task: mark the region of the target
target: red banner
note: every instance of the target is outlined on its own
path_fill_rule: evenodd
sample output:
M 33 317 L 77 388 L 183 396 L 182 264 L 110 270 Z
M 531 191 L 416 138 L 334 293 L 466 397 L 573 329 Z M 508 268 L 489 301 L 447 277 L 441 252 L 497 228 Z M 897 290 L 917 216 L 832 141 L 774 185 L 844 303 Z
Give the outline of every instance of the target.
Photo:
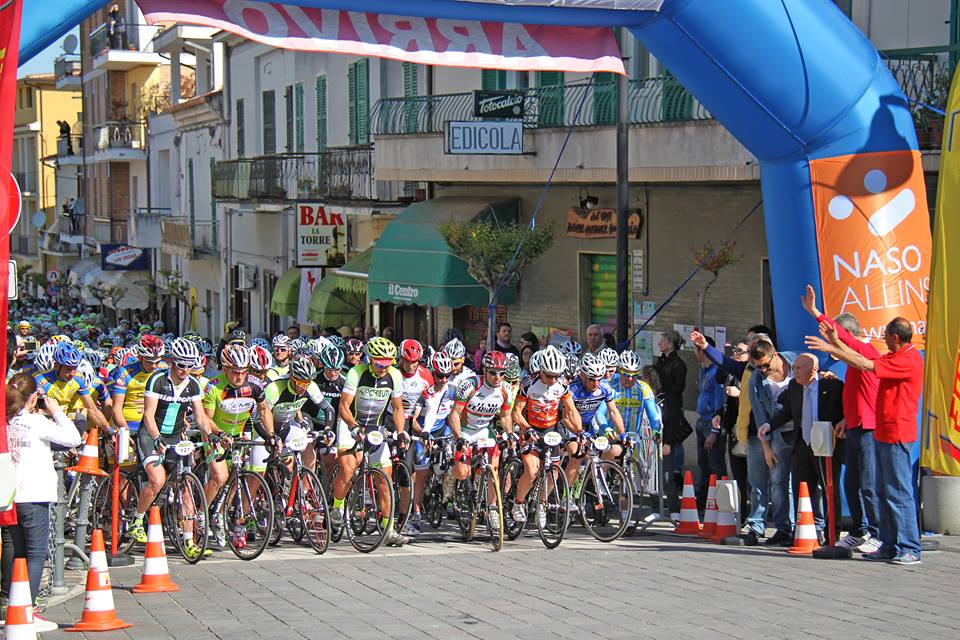
M 288 49 L 381 57 L 423 64 L 495 69 L 625 73 L 613 31 L 608 28 L 565 27 L 465 20 L 397 16 L 305 7 L 252 0 L 137 0 L 149 23 L 190 23 L 219 28 L 271 46 Z
M 18 54 L 22 8 L 21 0 L 8 0 L 0 3 L 0 218 L 7 229 L 11 229 L 12 222 L 11 217 L 20 213 L 12 210 L 10 192 L 13 181 L 9 179 L 12 160 L 14 118 L 16 95 L 16 81 L 18 66 Z M 0 378 L 5 380 L 7 364 L 6 360 L 8 311 L 7 292 L 9 265 L 9 242 L 0 242 L 0 280 L 3 284 L 5 294 L 0 302 L 0 322 L 3 332 L 0 342 L 0 351 L 3 361 L 0 365 Z M 5 396 L 0 396 L 0 449 L 0 457 L 9 458 L 5 406 Z M 16 524 L 16 512 L 12 507 L 0 511 L 0 525 Z M 8 495 L 9 487 L 0 487 L 0 492 L 4 497 Z M 0 460 L 0 464 L 8 464 L 10 460 Z

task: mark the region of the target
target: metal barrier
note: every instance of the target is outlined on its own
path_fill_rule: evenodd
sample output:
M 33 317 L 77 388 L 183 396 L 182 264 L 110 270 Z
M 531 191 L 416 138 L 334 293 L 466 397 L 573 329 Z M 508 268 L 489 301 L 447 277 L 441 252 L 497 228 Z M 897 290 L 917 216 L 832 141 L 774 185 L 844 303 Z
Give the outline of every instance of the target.
M 51 533 L 53 540 L 48 558 L 51 564 L 52 575 L 49 592 L 54 595 L 62 595 L 68 591 L 64 576 L 65 568 L 82 569 L 89 564 L 89 559 L 84 551 L 86 531 L 85 524 L 94 483 L 85 474 L 78 474 L 74 483 L 80 483 L 80 491 L 76 534 L 73 543 L 68 543 L 65 538 L 65 508 L 66 504 L 65 477 L 64 471 L 68 465 L 65 452 L 57 452 L 54 458 L 54 466 L 58 476 L 58 501 L 51 505 L 52 521 Z M 65 562 L 66 551 L 72 555 L 70 563 Z

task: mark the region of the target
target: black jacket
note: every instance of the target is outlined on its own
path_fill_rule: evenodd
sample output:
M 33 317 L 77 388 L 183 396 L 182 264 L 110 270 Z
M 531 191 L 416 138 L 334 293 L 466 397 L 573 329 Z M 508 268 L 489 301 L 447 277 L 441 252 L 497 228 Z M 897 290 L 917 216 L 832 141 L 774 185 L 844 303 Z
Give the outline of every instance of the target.
M 687 367 L 676 351 L 672 351 L 668 356 L 661 355 L 658 359 L 656 365 L 660 379 L 663 401 L 662 413 L 664 434 L 664 443 L 673 444 L 684 439 L 676 436 L 686 430 L 683 425 L 686 421 L 683 412 L 683 394 L 686 385 Z
M 795 448 L 802 439 L 801 419 L 802 415 L 803 387 L 795 380 L 791 380 L 787 388 L 780 396 L 778 400 L 783 408 L 770 418 L 769 424 L 772 432 L 778 429 L 793 420 L 793 443 Z M 836 378 L 827 378 L 821 377 L 818 382 L 818 398 L 817 421 L 828 421 L 835 426 L 843 419 L 843 405 L 842 401 L 843 387 L 843 382 Z

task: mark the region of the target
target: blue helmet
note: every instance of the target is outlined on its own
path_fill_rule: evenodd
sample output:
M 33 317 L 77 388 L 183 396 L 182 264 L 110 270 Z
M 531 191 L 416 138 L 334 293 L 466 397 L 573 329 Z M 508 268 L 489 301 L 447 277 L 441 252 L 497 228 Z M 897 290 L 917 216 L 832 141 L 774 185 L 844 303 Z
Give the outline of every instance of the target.
M 78 349 L 71 343 L 65 341 L 58 343 L 54 351 L 53 358 L 55 363 L 60 366 L 75 367 L 79 366 L 82 356 Z
M 322 366 L 326 369 L 331 369 L 338 370 L 343 366 L 344 360 L 344 355 L 340 348 L 331 344 L 322 350 L 319 357 Z

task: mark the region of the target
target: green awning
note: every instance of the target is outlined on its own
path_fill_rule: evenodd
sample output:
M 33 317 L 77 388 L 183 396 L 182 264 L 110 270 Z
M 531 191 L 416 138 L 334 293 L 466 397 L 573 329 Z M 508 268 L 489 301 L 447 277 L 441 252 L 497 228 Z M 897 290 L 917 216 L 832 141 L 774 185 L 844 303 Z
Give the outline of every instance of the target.
M 323 279 L 315 287 L 308 306 L 307 315 L 309 322 L 319 326 L 350 327 L 361 326 L 366 304 L 365 294 L 338 288 L 338 278 L 331 275 Z
M 298 313 L 299 297 L 299 292 L 301 280 L 301 270 L 297 268 L 292 268 L 287 271 L 277 280 L 273 294 L 270 307 L 271 313 L 281 316 L 285 316 L 296 317 Z
M 410 205 L 389 223 L 374 248 L 367 283 L 371 300 L 427 306 L 446 306 L 456 308 L 468 305 L 487 306 L 489 294 L 469 275 L 466 262 L 453 255 L 437 229 L 436 224 L 450 220 L 467 221 L 475 219 L 494 220 L 503 225 L 517 223 L 519 216 L 520 200 L 515 198 L 492 201 L 477 197 L 442 197 Z M 500 304 L 510 304 L 515 298 L 515 287 L 505 287 L 499 297 Z
M 337 285 L 340 289 L 361 293 L 365 295 L 367 291 L 367 280 L 372 258 L 373 248 L 369 247 L 355 256 L 335 271 L 336 275 Z

